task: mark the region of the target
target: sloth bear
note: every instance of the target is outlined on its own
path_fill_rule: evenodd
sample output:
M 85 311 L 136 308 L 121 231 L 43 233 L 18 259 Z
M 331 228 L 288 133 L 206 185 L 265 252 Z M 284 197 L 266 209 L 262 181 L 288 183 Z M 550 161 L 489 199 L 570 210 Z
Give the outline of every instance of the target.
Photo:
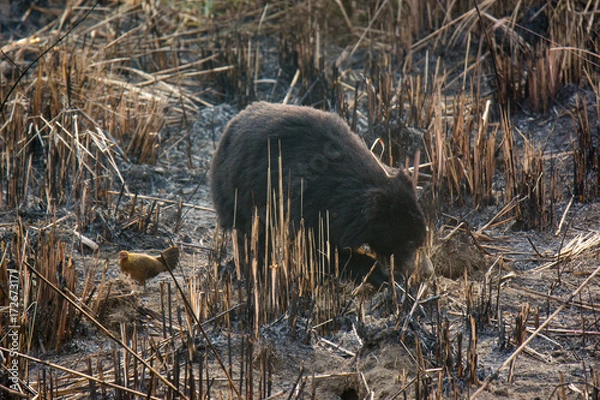
M 210 186 L 214 203 L 221 226 L 228 231 L 235 227 L 250 238 L 254 209 L 258 211 L 261 227 L 259 245 L 264 256 L 264 226 L 266 214 L 267 193 L 271 192 L 271 204 L 278 208 L 279 187 L 282 182 L 285 208 L 290 220 L 292 232 L 298 228 L 303 218 L 305 227 L 317 232 L 324 220 L 329 243 L 340 251 L 352 274 L 359 278 L 365 275 L 373 264 L 363 253 L 355 251 L 367 244 L 381 262 L 377 268 L 388 264 L 390 255 L 394 254 L 397 273 L 412 273 L 415 250 L 425 242 L 426 226 L 423 214 L 417 202 L 411 180 L 400 170 L 386 166 L 377 159 L 361 140 L 338 115 L 307 107 L 257 102 L 249 106 L 230 121 L 223 134 L 212 161 L 210 173 Z M 379 269 L 370 282 L 378 286 L 387 274 Z

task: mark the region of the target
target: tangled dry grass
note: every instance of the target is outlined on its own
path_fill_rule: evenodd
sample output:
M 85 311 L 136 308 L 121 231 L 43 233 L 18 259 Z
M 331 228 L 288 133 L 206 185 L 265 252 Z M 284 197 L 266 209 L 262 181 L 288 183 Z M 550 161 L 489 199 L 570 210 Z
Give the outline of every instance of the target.
M 598 352 L 600 283 L 598 276 L 600 189 L 598 4 L 576 0 L 536 1 L 275 1 L 42 1 L 34 3 L 5 0 L 0 25 L 0 344 L 2 351 L 1 396 L 48 398 L 105 397 L 132 398 L 469 398 L 599 398 Z M 387 164 L 404 166 L 416 176 L 431 230 L 426 252 L 439 274 L 429 281 L 393 282 L 379 292 L 321 278 L 325 258 L 327 243 L 288 243 L 283 230 L 275 229 L 281 264 L 264 275 L 258 272 L 245 276 L 227 256 L 243 254 L 236 240 L 225 239 L 216 229 L 204 178 L 214 144 L 228 117 L 256 99 L 310 105 L 339 112 Z M 119 249 L 163 249 L 172 243 L 183 248 L 180 275 L 166 277 L 141 294 L 116 272 Z

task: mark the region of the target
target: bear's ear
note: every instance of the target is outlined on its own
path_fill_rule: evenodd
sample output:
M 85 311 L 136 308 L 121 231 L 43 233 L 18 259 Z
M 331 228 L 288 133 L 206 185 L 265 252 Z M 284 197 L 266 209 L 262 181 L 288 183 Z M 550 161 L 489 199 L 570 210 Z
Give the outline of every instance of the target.
M 392 209 L 394 201 L 390 195 L 390 193 L 384 188 L 373 188 L 368 191 L 369 200 L 368 198 L 368 214 L 367 218 L 372 221 L 390 218 L 392 214 Z
M 402 183 L 402 185 L 409 187 L 412 191 L 413 187 L 413 182 L 412 177 L 408 175 L 407 171 L 402 167 L 397 171 L 397 173 L 395 177 L 396 180 Z
M 422 222 L 423 218 L 410 182 L 407 177 L 408 185 L 393 185 L 386 187 L 371 188 L 368 192 L 369 197 L 366 217 L 368 222 L 377 222 L 384 225 L 401 225 L 405 227 L 419 226 Z

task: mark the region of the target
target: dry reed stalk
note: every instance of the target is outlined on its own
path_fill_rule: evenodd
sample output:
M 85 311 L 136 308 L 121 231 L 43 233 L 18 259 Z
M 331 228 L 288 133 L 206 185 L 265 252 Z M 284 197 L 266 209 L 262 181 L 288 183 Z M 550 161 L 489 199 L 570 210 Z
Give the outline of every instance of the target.
M 174 391 L 180 394 L 183 398 L 187 398 L 170 382 L 153 368 L 134 351 L 130 348 L 96 319 L 79 305 L 79 304 L 66 295 L 54 284 L 41 274 L 34 268 L 28 265 L 28 269 L 32 272 L 46 284 L 48 288 L 50 288 L 73 307 L 76 309 L 90 321 L 104 333 L 108 336 L 129 354 L 133 356 L 136 360 L 142 364 L 159 379 Z
M 582 102 L 580 96 L 576 96 L 575 112 L 571 114 L 576 127 L 577 139 L 573 144 L 573 166 L 574 194 L 580 202 L 589 201 L 597 198 L 600 193 L 600 174 L 598 171 L 600 168 L 600 149 L 598 145 L 593 142 L 588 112 L 586 104 Z
M 553 256 L 554 260 L 533 269 L 532 272 L 540 272 L 558 265 L 562 262 L 578 256 L 584 252 L 597 247 L 600 243 L 600 233 L 596 232 L 580 233 L 568 242 Z
M 477 325 L 473 316 L 469 316 L 470 326 L 470 332 L 467 353 L 468 382 L 471 384 L 478 384 L 478 380 L 477 369 L 478 361 L 477 346 L 478 342 Z
M 256 209 L 253 216 L 251 252 L 252 256 L 251 261 L 252 292 L 253 297 L 252 300 L 254 314 L 253 323 L 253 330 L 255 339 L 259 337 L 259 328 L 261 324 L 261 302 L 260 289 L 263 285 L 259 285 L 259 274 L 258 267 L 259 263 L 258 256 L 258 244 L 259 222 Z M 268 254 L 267 249 L 264 252 Z M 266 263 L 262 265 L 269 265 Z M 269 213 L 265 214 L 269 216 Z M 264 242 L 268 244 L 268 241 Z
M 577 297 L 582 290 L 591 282 L 596 275 L 600 273 L 600 267 L 597 267 L 567 298 L 563 300 L 562 304 L 521 344 L 501 366 L 496 369 L 493 373 L 489 375 L 478 389 L 469 399 L 473 400 L 484 391 L 492 380 L 497 378 L 500 372 L 513 362 L 516 358 L 535 337 L 550 324 L 551 321 L 557 316 L 570 304 L 573 299 Z
M 560 302 L 564 301 L 561 298 L 547 294 L 541 293 L 525 287 L 520 287 L 517 291 L 521 292 L 550 301 Z M 597 311 L 593 304 L 584 302 L 579 300 L 571 302 L 571 306 L 579 308 L 583 310 L 590 311 Z M 509 287 L 504 290 L 516 291 L 517 290 Z M 540 325 L 536 324 L 536 327 Z
M 287 104 L 289 101 L 293 91 L 294 87 L 295 87 L 300 76 L 300 69 L 298 69 L 295 74 L 291 82 L 287 93 L 282 102 L 283 104 Z
M 69 374 L 77 376 L 87 381 L 91 381 L 101 385 L 111 387 L 124 392 L 133 394 L 138 396 L 142 396 L 157 400 L 160 398 L 153 396 L 147 396 L 147 394 L 124 386 L 113 383 L 105 379 L 96 377 L 90 374 L 86 374 L 51 362 L 36 358 L 27 354 L 21 353 L 17 353 L 18 357 L 40 364 L 44 365 L 57 370 L 65 372 Z M 0 346 L 0 350 L 8 352 L 11 350 Z M 41 382 L 37 381 L 38 385 Z
M 36 337 L 41 340 L 41 345 L 57 349 L 70 337 L 76 326 L 77 317 L 72 307 L 69 306 L 63 297 L 42 286 L 38 289 L 36 294 L 29 301 L 36 305 L 32 317 L 34 322 L 29 327 L 31 337 L 25 339 L 29 341 Z M 37 255 L 32 264 L 36 266 L 44 277 L 50 280 L 56 285 L 62 286 L 65 292 L 76 293 L 76 281 L 72 259 L 66 257 L 66 246 L 54 237 L 54 232 L 41 235 Z M 36 317 L 38 313 L 44 316 L 43 318 Z
M 168 266 L 167 266 L 169 274 L 170 274 L 177 289 L 177 293 L 179 294 L 180 298 L 184 304 L 184 308 L 186 312 L 186 318 L 188 318 L 188 331 L 192 331 L 194 326 L 197 328 L 206 342 L 206 344 L 217 361 L 229 384 L 229 389 L 232 390 L 237 398 L 241 398 L 240 392 L 237 389 L 228 370 L 222 360 L 212 343 L 210 339 L 199 320 L 191 304 L 173 273 L 173 270 Z M 171 292 L 169 288 L 168 292 L 169 298 L 168 305 L 172 304 L 170 297 Z M 185 337 L 182 333 L 182 327 L 180 327 L 180 331 L 181 337 Z M 220 294 L 217 289 L 213 294 Z M 148 364 L 143 363 L 145 367 Z M 134 358 L 139 361 L 138 357 Z
M 551 227 L 552 222 L 550 218 L 552 214 L 547 208 L 550 199 L 547 198 L 548 194 L 546 183 L 546 173 L 543 158 L 543 150 L 533 145 L 525 136 L 521 134 L 523 141 L 521 175 L 519 186 L 519 190 L 524 197 L 524 201 L 520 203 L 520 209 L 517 215 L 518 221 L 523 224 L 524 229 L 533 228 L 542 230 Z
M 418 307 L 419 306 L 419 302 L 423 296 L 427 288 L 427 283 L 421 283 L 418 290 L 417 294 L 413 300 L 413 303 L 408 315 L 403 316 L 404 320 L 403 326 L 401 330 L 401 335 L 404 336 L 408 327 L 409 321 L 413 319 L 413 315 Z M 399 323 L 399 318 L 398 321 Z
M 568 213 L 573 203 L 574 197 L 575 196 L 571 196 L 567 205 L 565 209 L 558 225 L 558 227 L 555 233 L 555 236 L 559 236 L 562 232 L 562 229 L 566 219 Z
M 128 197 L 133 198 L 131 206 L 130 213 L 130 218 L 133 214 L 133 210 L 132 212 L 131 209 L 135 209 L 136 201 L 138 198 L 144 200 L 148 200 L 165 204 L 170 204 L 174 205 L 179 204 L 179 201 L 156 197 L 138 194 L 124 193 L 109 190 L 107 193 L 114 196 L 124 196 Z M 215 212 L 215 210 L 211 208 L 200 206 L 194 204 L 188 203 L 180 203 L 184 207 L 191 208 L 204 211 Z

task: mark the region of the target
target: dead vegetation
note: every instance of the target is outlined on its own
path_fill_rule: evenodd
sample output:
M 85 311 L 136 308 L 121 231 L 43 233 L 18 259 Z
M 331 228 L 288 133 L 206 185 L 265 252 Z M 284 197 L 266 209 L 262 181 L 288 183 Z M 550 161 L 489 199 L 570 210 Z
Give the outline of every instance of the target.
M 34 7 L 8 0 L 11 12 L 2 15 L 0 43 L 0 332 L 2 397 L 73 398 L 77 396 L 131 398 L 476 398 L 599 398 L 598 361 L 599 242 L 597 202 L 600 188 L 598 4 L 579 1 L 470 1 L 264 2 L 250 1 L 82 1 L 38 2 Z M 202 188 L 211 146 L 218 138 L 218 115 L 213 110 L 210 132 L 195 132 L 194 120 L 225 101 L 239 108 L 257 99 L 310 105 L 339 112 L 387 164 L 405 166 L 415 177 L 431 227 L 427 253 L 439 275 L 423 283 L 414 277 L 375 290 L 330 279 L 323 272 L 329 263 L 341 268 L 322 231 L 289 243 L 281 198 L 273 197 L 274 217 L 267 231 L 275 262 L 267 272 L 240 268 L 240 261 L 256 243 L 230 240 L 213 229 L 214 218 Z M 174 243 L 183 248 L 181 272 L 151 286 L 145 295 L 115 273 L 119 249 L 163 249 Z

